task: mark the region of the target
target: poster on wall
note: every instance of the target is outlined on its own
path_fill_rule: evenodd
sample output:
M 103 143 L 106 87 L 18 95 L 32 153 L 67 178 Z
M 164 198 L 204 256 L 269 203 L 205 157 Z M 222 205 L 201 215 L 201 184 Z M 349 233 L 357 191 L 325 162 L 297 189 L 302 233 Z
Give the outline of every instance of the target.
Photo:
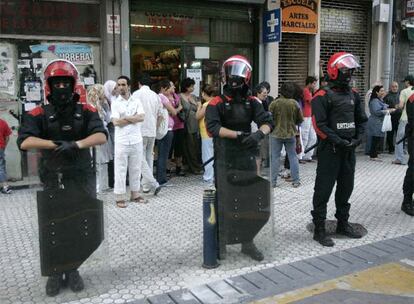
M 11 46 L 6 44 L 0 44 L 0 99 L 16 99 L 16 76 L 14 68 L 15 60 L 14 62 L 13 52 Z
M 94 65 L 92 49 L 89 45 L 79 44 L 40 44 L 38 45 L 31 45 L 30 50 L 34 53 L 40 52 L 42 53 L 49 52 L 56 55 L 57 58 L 69 60 L 76 65 Z
M 406 17 L 413 17 L 414 15 L 414 0 L 407 0 L 406 5 Z
M 187 77 L 192 79 L 195 81 L 194 90 L 193 94 L 199 97 L 200 97 L 200 83 L 202 80 L 202 70 L 200 69 L 187 69 L 186 71 L 186 75 Z

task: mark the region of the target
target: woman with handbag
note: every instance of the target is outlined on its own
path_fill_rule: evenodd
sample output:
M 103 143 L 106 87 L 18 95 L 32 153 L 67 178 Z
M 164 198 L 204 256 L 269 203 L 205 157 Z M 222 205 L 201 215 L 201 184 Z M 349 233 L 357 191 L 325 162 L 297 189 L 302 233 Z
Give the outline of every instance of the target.
M 382 101 L 386 94 L 386 92 L 382 85 L 378 85 L 373 88 L 369 103 L 370 116 L 368 120 L 368 130 L 369 134 L 372 138 L 372 141 L 370 151 L 370 160 L 375 161 L 382 161 L 378 156 L 378 146 L 382 141 L 385 135 L 386 134 L 382 131 L 382 127 L 385 115 L 391 113 L 395 111 L 395 109 L 388 109 L 388 105 Z

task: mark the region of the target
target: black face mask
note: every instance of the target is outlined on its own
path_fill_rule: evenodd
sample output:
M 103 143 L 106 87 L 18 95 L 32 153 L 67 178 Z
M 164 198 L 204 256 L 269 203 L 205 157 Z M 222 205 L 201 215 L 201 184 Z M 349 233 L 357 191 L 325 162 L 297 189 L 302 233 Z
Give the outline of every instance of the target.
M 63 107 L 68 104 L 72 102 L 73 93 L 73 82 L 70 78 L 66 77 L 55 77 L 50 80 L 50 84 L 51 92 L 50 96 L 48 99 L 51 103 L 52 104 L 57 107 Z M 59 86 L 57 85 L 62 82 L 65 84 L 63 86 Z
M 334 81 L 337 86 L 343 88 L 348 88 L 352 79 L 352 77 L 354 70 L 352 69 L 350 69 L 344 72 L 340 69 L 338 71 L 338 76 L 336 80 Z
M 233 90 L 241 89 L 243 86 L 245 82 L 244 78 L 239 76 L 229 76 L 227 80 L 227 83 L 229 87 Z

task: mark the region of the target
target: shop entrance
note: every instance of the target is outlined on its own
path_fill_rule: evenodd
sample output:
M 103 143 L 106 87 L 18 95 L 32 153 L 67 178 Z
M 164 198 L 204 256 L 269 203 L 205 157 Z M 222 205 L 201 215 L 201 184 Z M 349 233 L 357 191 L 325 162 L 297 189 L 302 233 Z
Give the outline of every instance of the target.
M 140 44 L 131 46 L 132 86 L 133 91 L 138 89 L 136 80 L 139 73 L 148 73 L 151 77 L 153 84 L 163 79 L 168 79 L 174 82 L 177 88 L 179 88 L 179 84 L 182 79 L 189 77 L 196 80 L 196 86 L 194 94 L 200 96 L 200 88 L 205 84 L 209 84 L 221 89 L 221 66 L 224 60 L 233 55 L 238 54 L 246 57 L 251 61 L 253 53 L 250 48 L 233 46 L 205 46 L 183 45 L 168 45 Z

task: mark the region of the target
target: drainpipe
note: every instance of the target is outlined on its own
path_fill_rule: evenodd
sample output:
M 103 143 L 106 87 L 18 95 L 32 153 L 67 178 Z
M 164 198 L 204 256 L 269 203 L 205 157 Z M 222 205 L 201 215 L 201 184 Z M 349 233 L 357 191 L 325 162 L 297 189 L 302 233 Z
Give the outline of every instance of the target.
M 384 87 L 388 92 L 388 90 L 390 86 L 390 82 L 392 81 L 391 76 L 392 78 L 391 71 L 392 57 L 392 53 L 391 51 L 393 42 L 392 39 L 393 17 L 393 0 L 389 0 L 389 18 L 387 26 L 387 37 L 385 50 L 384 55 L 385 60 L 383 74 L 384 72 L 383 83 Z

